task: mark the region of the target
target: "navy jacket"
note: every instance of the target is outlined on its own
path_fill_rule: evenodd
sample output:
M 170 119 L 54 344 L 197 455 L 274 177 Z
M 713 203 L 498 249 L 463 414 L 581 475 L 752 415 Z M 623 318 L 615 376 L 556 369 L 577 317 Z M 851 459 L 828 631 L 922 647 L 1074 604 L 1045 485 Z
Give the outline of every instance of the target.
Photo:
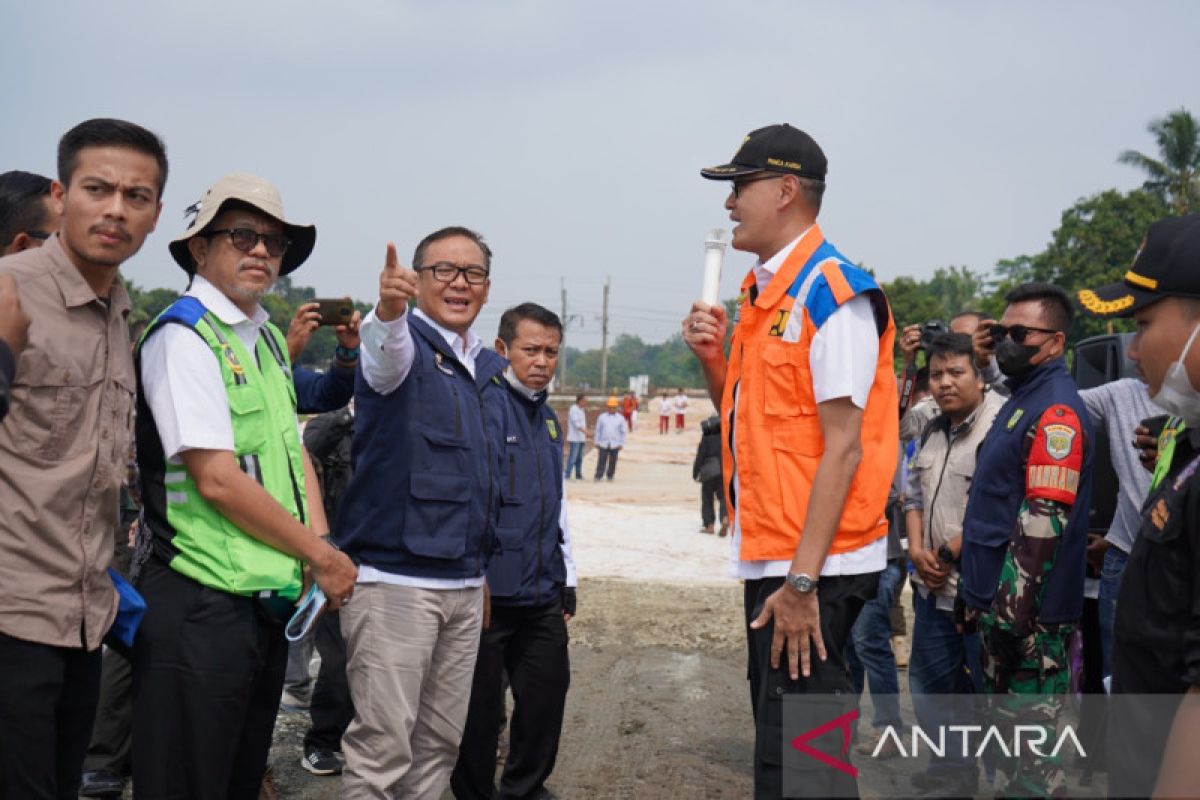
M 496 535 L 498 548 L 488 568 L 487 579 L 492 601 L 495 605 L 512 606 L 541 605 L 558 601 L 566 578 L 566 569 L 561 546 L 563 539 L 560 524 L 563 470 L 563 435 L 554 411 L 547 405 L 545 392 L 534 401 L 522 394 L 501 377 L 504 390 L 489 397 L 488 418 L 499 452 L 500 494 Z
M 476 360 L 476 376 L 473 380 L 436 330 L 412 315 L 407 319 L 415 350 L 410 371 L 398 388 L 386 396 L 372 390 L 359 369 L 355 390 L 355 419 L 352 449 L 353 475 L 341 503 L 333 540 L 356 562 L 404 576 L 453 579 L 483 576 L 494 543 L 494 520 L 498 489 L 496 447 L 485 423 L 485 404 L 490 394 L 504 391 L 497 378 L 508 362 L 493 352 L 483 349 Z
M 1071 407 L 1083 427 L 1084 455 L 1077 493 L 1055 560 L 1044 585 L 1038 621 L 1047 624 L 1077 622 L 1082 612 L 1088 520 L 1092 481 L 1093 435 L 1089 414 L 1061 358 L 1039 366 L 1022 380 L 1008 379 L 1012 394 L 996 415 L 995 421 L 979 449 L 964 519 L 960 586 L 966 604 L 981 610 L 990 610 L 999 582 L 1001 569 L 1026 491 L 1027 433 L 1049 407 L 1058 403 Z
M 355 386 L 355 368 L 340 368 L 331 364 L 330 368 L 324 373 L 293 365 L 293 382 L 297 398 L 297 412 L 301 414 L 318 414 L 332 411 L 345 407 L 353 397 Z

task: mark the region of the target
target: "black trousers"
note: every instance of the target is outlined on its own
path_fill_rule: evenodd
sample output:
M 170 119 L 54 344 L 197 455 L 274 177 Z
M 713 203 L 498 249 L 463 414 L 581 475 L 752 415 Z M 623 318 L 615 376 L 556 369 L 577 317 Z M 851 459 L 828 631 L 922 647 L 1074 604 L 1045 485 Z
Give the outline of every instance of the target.
M 134 787 L 136 799 L 257 800 L 266 765 L 286 667 L 287 649 L 282 620 L 272 615 L 261 601 L 207 588 L 152 557 L 140 575 L 138 587 L 149 606 L 134 647 Z
M 132 760 L 133 695 L 132 688 L 132 666 L 127 656 L 111 648 L 106 648 L 103 655 L 99 699 L 92 736 L 83 765 L 85 771 L 103 770 L 125 778 L 131 774 Z
M 131 773 L 133 709 L 132 702 L 132 665 L 127 654 L 107 647 L 103 653 L 99 701 L 91 739 L 83 765 L 84 771 L 104 770 L 119 776 L 127 777 Z M 112 565 L 124 578 L 129 579 L 132 551 L 127 542 L 127 530 L 137 514 L 123 511 L 115 540 L 115 549 Z
M 783 797 L 783 697 L 788 694 L 838 694 L 854 692 L 854 685 L 846 663 L 843 648 L 861 608 L 877 591 L 879 572 L 820 578 L 817 591 L 820 610 L 820 624 L 828 660 L 820 662 L 814 647 L 811 652 L 811 675 L 792 681 L 789 675 L 785 656 L 781 658 L 779 670 L 770 668 L 770 649 L 774 631 L 773 620 L 760 630 L 752 630 L 749 625 L 761 612 L 766 599 L 785 583 L 782 577 L 745 581 L 744 606 L 748 640 L 749 676 L 756 731 L 755 744 L 755 797 L 763 799 Z M 814 781 L 828 781 L 828 796 L 856 794 L 855 780 L 844 773 L 826 767 L 813 772 Z M 821 791 L 821 787 L 814 786 L 813 793 Z
M 567 629 L 560 601 L 540 606 L 526 607 L 492 605 L 490 627 L 482 632 L 465 729 L 451 783 L 454 796 L 459 800 L 535 798 L 555 766 L 570 676 Z M 515 704 L 509 729 L 510 750 L 497 792 L 494 780 L 498 739 L 502 720 L 504 696 L 501 675 L 507 669 Z
M 76 800 L 81 779 L 81 768 L 93 722 L 99 691 L 101 656 L 100 649 L 89 652 L 81 648 L 58 647 L 26 641 L 0 634 L 0 800 L 36 800 L 56 798 Z
M 597 447 L 598 460 L 594 478 L 598 480 L 602 477 L 613 478 L 615 471 L 619 453 L 619 448 L 605 448 Z
M 720 514 L 719 519 L 724 520 L 727 516 L 724 490 L 722 477 L 718 475 L 717 477 L 701 482 L 701 503 L 702 523 L 705 527 L 712 525 L 718 520 L 714 508 L 714 501 L 719 501 Z
M 306 754 L 314 750 L 336 751 L 341 749 L 341 738 L 354 716 L 354 709 L 346 672 L 347 656 L 346 645 L 341 632 L 338 611 L 326 611 L 318 620 L 314 628 L 315 645 L 321 657 L 321 664 L 311 697 L 310 714 L 312 723 L 304 739 L 304 749 Z

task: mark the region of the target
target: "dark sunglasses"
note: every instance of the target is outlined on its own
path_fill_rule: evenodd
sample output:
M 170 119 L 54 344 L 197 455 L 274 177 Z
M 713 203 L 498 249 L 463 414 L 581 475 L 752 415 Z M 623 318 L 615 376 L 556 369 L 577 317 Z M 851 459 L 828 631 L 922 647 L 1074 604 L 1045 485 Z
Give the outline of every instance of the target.
M 232 229 L 216 229 L 208 231 L 204 235 L 209 238 L 218 235 L 227 234 L 235 248 L 244 253 L 250 253 L 257 245 L 259 241 L 263 242 L 269 255 L 273 257 L 281 257 L 291 243 L 290 239 L 282 234 L 261 234 L 251 229 L 245 228 L 234 228 Z
M 731 190 L 735 199 L 739 197 L 741 189 L 750 184 L 762 181 L 778 179 L 785 177 L 784 174 L 775 173 L 762 175 L 755 177 L 747 178 L 731 181 Z
M 47 241 L 52 234 L 40 231 L 25 231 L 26 235 L 31 238 L 42 241 Z
M 1052 335 L 1058 332 L 1054 330 L 1017 324 L 1010 326 L 999 324 L 991 324 L 990 329 L 993 344 L 997 344 L 1005 338 L 1010 337 L 1016 344 L 1023 345 L 1029 334 L 1034 332 Z

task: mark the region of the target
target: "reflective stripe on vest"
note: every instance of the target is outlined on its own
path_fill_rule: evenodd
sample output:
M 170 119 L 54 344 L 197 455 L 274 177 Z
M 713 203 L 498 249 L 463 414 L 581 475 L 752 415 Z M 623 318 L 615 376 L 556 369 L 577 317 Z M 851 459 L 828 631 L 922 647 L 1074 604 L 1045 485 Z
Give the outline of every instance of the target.
M 878 288 L 869 277 L 845 260 L 814 225 L 796 246 L 763 292 L 750 302 L 750 290 L 756 283 L 752 270 L 743 283 L 738 320 L 732 338 L 721 413 L 736 442 L 737 453 L 732 452 L 729 437 L 722 437 L 725 474 L 731 476 L 736 462 L 740 491 L 736 500 L 742 534 L 740 557 L 744 560 L 785 560 L 793 558 L 801 536 L 813 480 L 824 449 L 809 361 L 812 338 L 831 313 L 857 295 Z M 898 405 L 892 357 L 895 328 L 889 312 L 877 359 L 874 379 L 864 410 L 861 437 L 863 455 L 848 493 L 829 554 L 844 553 L 858 549 L 887 534 L 885 507 L 898 456 Z M 739 398 L 733 419 L 735 388 Z
M 262 326 L 253 357 L 232 329 L 208 312 L 191 326 L 209 346 L 218 360 L 229 403 L 234 439 L 234 454 L 240 468 L 259 483 L 294 519 L 306 520 L 303 457 L 296 424 L 294 387 L 281 333 L 270 323 Z M 185 466 L 166 462 L 164 478 L 171 543 L 178 552 L 170 562 L 172 568 L 206 586 L 231 593 L 247 595 L 267 591 L 298 599 L 302 585 L 300 561 L 246 534 L 202 497 Z

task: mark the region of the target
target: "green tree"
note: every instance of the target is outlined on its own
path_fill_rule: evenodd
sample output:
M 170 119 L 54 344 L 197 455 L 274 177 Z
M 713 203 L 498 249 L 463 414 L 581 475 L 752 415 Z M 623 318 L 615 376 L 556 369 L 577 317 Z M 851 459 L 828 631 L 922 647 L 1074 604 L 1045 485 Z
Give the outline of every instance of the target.
M 1182 108 L 1166 117 L 1149 122 L 1148 130 L 1154 136 L 1159 152 L 1157 158 L 1130 149 L 1119 154 L 1119 162 L 1139 168 L 1148 175 L 1143 188 L 1170 204 L 1175 213 L 1180 215 L 1200 210 L 1200 125 L 1190 112 Z
M 1063 212 L 1059 226 L 1053 233 L 1046 250 L 1028 259 L 1030 279 L 1058 284 L 1074 297 L 1077 291 L 1120 281 L 1132 262 L 1151 223 L 1170 214 L 1170 210 L 1159 196 L 1143 190 L 1122 193 L 1116 190 L 1108 190 L 1083 199 Z M 1073 329 L 1072 341 L 1105 332 L 1107 322 L 1080 314 Z M 1127 327 L 1127 323 L 1114 323 L 1117 328 Z

